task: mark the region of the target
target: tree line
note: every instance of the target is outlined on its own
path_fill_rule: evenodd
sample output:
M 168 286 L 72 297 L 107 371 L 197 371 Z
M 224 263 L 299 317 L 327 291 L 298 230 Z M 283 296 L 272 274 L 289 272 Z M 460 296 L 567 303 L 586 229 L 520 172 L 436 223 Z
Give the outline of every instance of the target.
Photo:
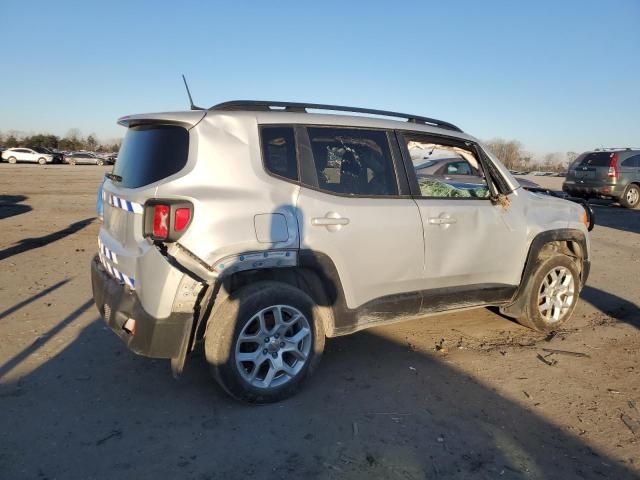
M 4 134 L 0 131 L 0 145 L 6 148 L 23 146 L 28 147 L 45 147 L 63 151 L 72 151 L 85 150 L 99 152 L 116 152 L 120 149 L 121 139 L 102 142 L 92 133 L 84 137 L 78 128 L 71 128 L 64 137 L 43 133 L 28 135 L 13 131 Z M 526 170 L 565 171 L 570 163 L 579 155 L 575 152 L 567 152 L 563 154 L 558 152 L 546 154 L 544 157 L 536 159 L 529 153 L 525 151 L 521 142 L 514 140 L 508 140 L 496 138 L 483 143 L 508 168 L 512 170 Z
M 538 170 L 559 172 L 566 171 L 570 163 L 577 159 L 578 153 L 571 151 L 564 153 L 557 152 L 549 153 L 540 158 L 535 158 L 529 153 L 524 150 L 521 142 L 514 140 L 506 140 L 498 138 L 483 142 L 484 144 L 509 170 L 526 171 L 534 171 Z
M 0 145 L 6 148 L 21 147 L 45 147 L 62 151 L 75 151 L 84 150 L 98 152 L 116 152 L 120 149 L 121 140 L 100 141 L 94 133 L 83 136 L 80 130 L 76 128 L 71 128 L 63 138 L 57 135 L 42 133 L 28 135 L 18 132 L 12 131 L 5 133 L 0 132 Z

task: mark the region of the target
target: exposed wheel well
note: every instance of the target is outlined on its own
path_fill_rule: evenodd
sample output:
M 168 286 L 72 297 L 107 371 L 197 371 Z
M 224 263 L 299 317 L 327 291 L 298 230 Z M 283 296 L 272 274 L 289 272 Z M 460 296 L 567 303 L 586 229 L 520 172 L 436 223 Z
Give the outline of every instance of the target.
M 514 298 L 513 303 L 505 307 L 501 307 L 501 313 L 514 318 L 519 318 L 523 313 L 525 294 L 528 287 L 528 283 L 537 267 L 548 258 L 560 253 L 572 259 L 576 265 L 583 284 L 589 271 L 584 269 L 587 258 L 586 245 L 584 236 L 580 231 L 564 230 L 543 232 L 532 242 L 523 271 L 519 287 Z
M 330 337 L 334 335 L 334 324 L 333 311 L 329 301 L 329 297 L 318 274 L 313 269 L 296 267 L 288 268 L 269 268 L 243 271 L 235 273 L 225 277 L 214 286 L 215 295 L 211 298 L 213 303 L 209 306 L 211 312 L 215 312 L 216 308 L 236 291 L 245 286 L 263 281 L 276 281 L 290 285 L 301 290 L 311 297 L 315 304 L 314 315 L 318 315 L 322 322 L 326 336 Z M 206 333 L 208 319 L 204 319 L 204 323 L 199 330 L 202 338 Z

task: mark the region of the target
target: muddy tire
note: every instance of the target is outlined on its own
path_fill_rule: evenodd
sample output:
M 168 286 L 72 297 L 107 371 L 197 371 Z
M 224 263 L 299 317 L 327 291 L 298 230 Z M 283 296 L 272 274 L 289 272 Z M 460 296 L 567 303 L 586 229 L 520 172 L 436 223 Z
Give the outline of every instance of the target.
M 205 337 L 205 354 L 213 375 L 224 390 L 237 399 L 257 404 L 277 402 L 291 396 L 297 392 L 304 381 L 317 367 L 324 349 L 325 337 L 320 319 L 314 317 L 314 302 L 306 293 L 287 284 L 273 281 L 265 281 L 245 286 L 234 292 L 218 307 L 214 309 L 208 321 Z
M 16 158 L 14 157 L 9 157 L 8 160 L 9 163 L 12 164 L 16 164 L 17 162 Z
M 46 163 L 46 159 L 41 157 L 41 158 L 38 159 L 38 163 L 41 165 L 45 165 Z
M 96 162 L 97 167 L 98 166 L 102 166 L 104 165 L 104 161 L 102 159 L 98 159 Z
M 71 159 L 67 162 L 71 165 L 75 166 L 76 165 L 76 161 L 75 159 Z
M 533 273 L 531 279 L 527 284 L 525 294 L 527 296 L 523 313 L 517 320 L 522 325 L 537 331 L 546 332 L 557 329 L 570 318 L 578 301 L 580 290 L 580 276 L 578 268 L 574 260 L 566 255 L 555 254 L 540 263 Z
M 632 209 L 640 207 L 640 187 L 635 184 L 631 184 L 626 188 L 624 193 L 620 199 L 620 203 L 623 207 Z

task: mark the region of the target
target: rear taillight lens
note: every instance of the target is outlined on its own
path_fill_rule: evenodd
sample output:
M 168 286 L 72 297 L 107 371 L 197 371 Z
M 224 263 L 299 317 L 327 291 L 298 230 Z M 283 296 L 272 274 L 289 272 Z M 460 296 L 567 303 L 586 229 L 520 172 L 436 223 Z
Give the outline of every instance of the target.
M 190 218 L 191 214 L 191 208 L 178 208 L 175 212 L 174 228 L 177 232 L 181 231 L 186 228 L 189 223 Z
M 169 232 L 169 219 L 170 209 L 168 205 L 157 204 L 153 206 L 153 228 L 152 232 L 154 239 L 167 239 Z
M 618 157 L 617 153 L 612 153 L 610 157 L 610 164 L 608 172 L 608 177 L 617 178 L 618 178 Z
M 190 202 L 181 200 L 150 200 L 145 204 L 144 213 L 144 236 L 150 238 L 155 241 L 168 242 L 172 242 L 178 240 L 184 233 L 187 229 L 193 217 L 193 206 Z

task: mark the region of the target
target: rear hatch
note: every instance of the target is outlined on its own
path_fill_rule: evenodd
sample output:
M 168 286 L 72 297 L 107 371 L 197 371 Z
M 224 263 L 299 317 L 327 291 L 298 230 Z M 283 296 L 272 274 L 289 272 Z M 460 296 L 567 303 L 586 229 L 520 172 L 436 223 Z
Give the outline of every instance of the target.
M 104 222 L 99 235 L 99 257 L 108 272 L 119 281 L 135 290 L 139 264 L 152 245 L 145 237 L 143 220 L 144 206 L 147 201 L 154 198 L 159 183 L 183 170 L 187 163 L 189 152 L 189 132 L 186 125 L 147 123 L 130 125 L 125 136 L 112 173 L 104 184 L 103 193 Z
M 569 176 L 579 182 L 586 184 L 602 184 L 603 182 L 610 183 L 614 176 L 614 171 L 617 171 L 617 152 L 593 152 L 585 154 L 581 159 L 579 158 L 572 167 Z

